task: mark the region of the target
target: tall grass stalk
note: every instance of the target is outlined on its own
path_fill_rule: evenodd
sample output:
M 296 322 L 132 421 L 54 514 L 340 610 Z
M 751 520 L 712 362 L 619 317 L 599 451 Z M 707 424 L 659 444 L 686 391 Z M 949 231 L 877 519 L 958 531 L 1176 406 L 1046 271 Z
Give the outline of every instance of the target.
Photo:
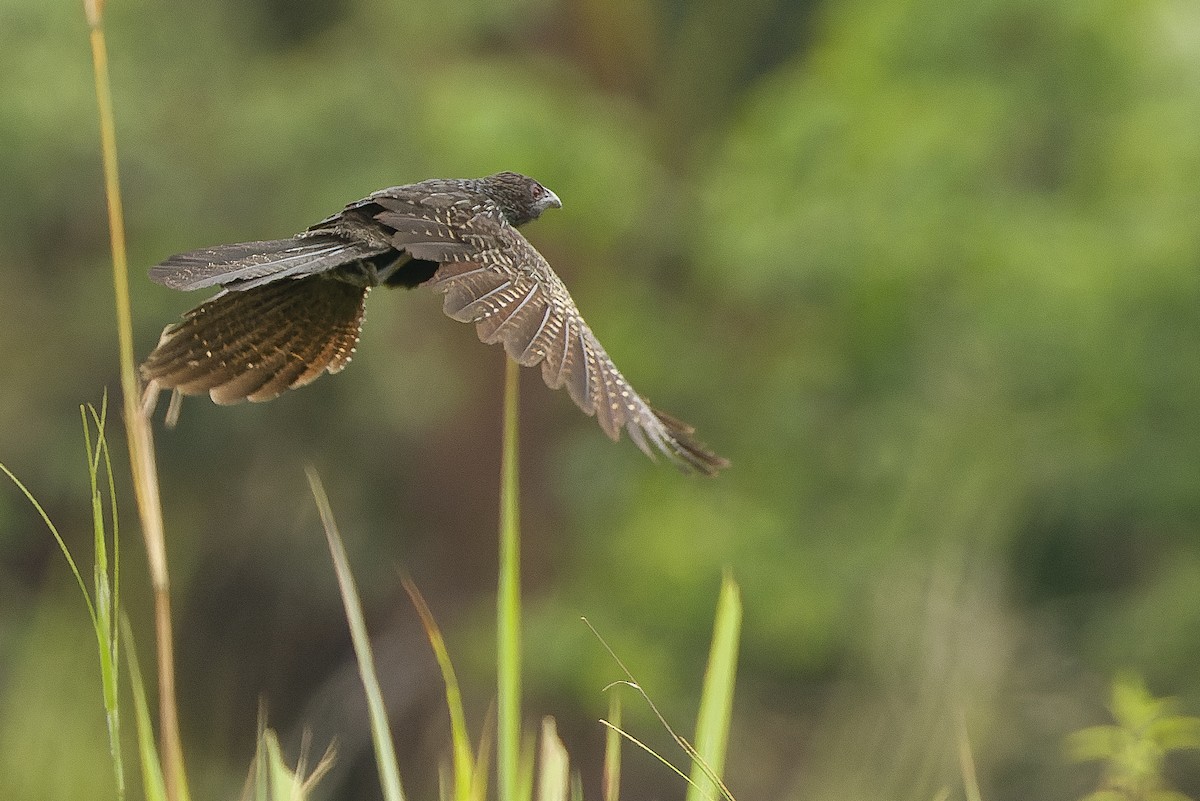
M 519 485 L 518 414 L 519 400 L 519 366 L 514 360 L 506 358 L 503 413 L 503 435 L 500 490 L 499 569 L 497 615 L 497 654 L 498 680 L 497 713 L 497 750 L 498 794 L 500 801 L 519 801 L 529 795 L 522 790 L 521 769 L 521 675 Z
M 132 309 L 130 298 L 127 256 L 119 178 L 114 116 L 103 22 L 103 0 L 83 0 L 89 28 L 99 119 L 104 177 L 110 236 L 123 408 L 135 495 L 154 589 L 161 749 L 168 797 L 172 801 L 186 801 L 189 797 L 184 766 L 176 700 L 172 625 L 164 529 L 150 423 L 141 410 L 133 349 Z

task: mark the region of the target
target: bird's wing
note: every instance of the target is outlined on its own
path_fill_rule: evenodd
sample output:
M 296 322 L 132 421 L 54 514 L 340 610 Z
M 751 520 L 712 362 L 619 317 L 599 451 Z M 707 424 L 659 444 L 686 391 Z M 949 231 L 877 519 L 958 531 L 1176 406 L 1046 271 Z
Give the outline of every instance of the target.
M 343 369 L 352 356 L 360 334 L 367 289 L 316 275 L 299 280 L 270 283 L 247 291 L 224 292 L 185 314 L 182 321 L 165 329 L 159 343 L 140 369 L 149 391 L 173 388 L 183 394 L 208 393 L 217 404 L 269 400 L 289 389 L 309 383 L 325 372 L 335 373 Z
M 470 230 L 471 222 L 476 218 L 489 221 L 488 228 L 497 228 L 500 212 L 488 201 L 480 202 L 476 195 L 461 193 L 457 196 L 446 192 L 430 195 L 408 191 L 406 186 L 378 192 L 361 202 L 370 206 L 357 208 L 383 227 L 392 247 L 406 252 L 415 259 L 438 262 L 467 260 L 485 244 L 477 233 Z
M 304 234 L 289 239 L 231 244 L 198 250 L 173 256 L 151 269 L 149 273 L 152 280 L 176 290 L 189 290 L 219 285 L 235 291 L 243 291 L 286 278 L 299 278 L 328 271 L 348 263 L 378 255 L 388 249 L 386 244 L 358 241 L 335 235 L 323 234 Z
M 374 217 L 394 230 L 393 246 L 410 252 L 414 257 L 441 263 L 428 285 L 445 294 L 444 311 L 455 320 L 475 323 L 480 339 L 487 344 L 502 343 L 512 359 L 525 366 L 541 364 L 544 381 L 552 388 L 566 387 L 573 400 L 587 415 L 595 415 L 605 433 L 616 441 L 623 427 L 640 449 L 651 456 L 655 448 L 682 467 L 711 475 L 729 463 L 693 438 L 694 428 L 652 408 L 627 382 L 584 321 L 566 287 L 539 252 L 518 231 L 489 210 L 463 207 L 432 218 L 403 208 L 399 202 Z

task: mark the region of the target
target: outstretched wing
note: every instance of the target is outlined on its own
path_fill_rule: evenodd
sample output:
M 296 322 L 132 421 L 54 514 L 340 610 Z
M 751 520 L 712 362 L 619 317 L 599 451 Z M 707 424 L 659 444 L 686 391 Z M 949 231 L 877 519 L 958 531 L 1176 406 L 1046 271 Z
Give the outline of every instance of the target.
M 337 373 L 350 361 L 359 337 L 368 289 L 318 275 L 298 280 L 273 282 L 242 292 L 224 292 L 185 314 L 182 321 L 165 329 L 159 343 L 140 368 L 149 393 L 171 388 L 183 394 L 208 393 L 217 404 L 270 400 L 288 389 L 305 385 L 325 372 Z
M 537 250 L 518 231 L 485 206 L 453 205 L 433 216 L 412 207 L 405 198 L 375 198 L 384 209 L 374 217 L 394 231 L 393 246 L 407 251 L 416 258 L 438 262 L 439 268 L 427 285 L 445 294 L 444 311 L 458 321 L 475 323 L 480 339 L 487 344 L 502 343 L 510 357 L 523 366 L 541 365 L 544 381 L 554 390 L 565 386 L 573 400 L 587 415 L 594 415 L 607 435 L 617 441 L 622 428 L 647 456 L 658 450 L 682 467 L 712 475 L 729 463 L 693 438 L 694 428 L 652 408 L 628 383 L 584 321 L 564 284 Z

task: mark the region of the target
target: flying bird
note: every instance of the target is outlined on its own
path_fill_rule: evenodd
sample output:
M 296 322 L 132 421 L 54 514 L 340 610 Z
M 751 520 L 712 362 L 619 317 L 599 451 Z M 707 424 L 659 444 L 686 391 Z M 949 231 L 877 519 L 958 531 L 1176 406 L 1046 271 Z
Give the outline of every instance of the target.
M 150 270 L 151 279 L 172 289 L 189 290 L 220 286 L 222 291 L 165 329 L 158 344 L 140 368 L 149 403 L 165 388 L 184 395 L 208 393 L 217 404 L 267 400 L 347 366 L 359 339 L 366 300 L 371 288 L 428 286 L 444 294 L 444 312 L 458 321 L 474 323 L 483 343 L 502 343 L 509 356 L 523 366 L 541 365 L 544 381 L 552 388 L 566 387 L 573 401 L 615 441 L 623 428 L 642 451 L 652 457 L 656 450 L 684 469 L 712 475 L 729 464 L 694 438 L 694 428 L 650 406 L 625 380 L 583 319 L 565 285 L 544 258 L 516 228 L 537 218 L 548 208 L 561 208 L 560 198 L 535 180 L 510 171 L 478 179 L 435 179 L 376 191 L 291 238 L 223 245 L 173 256 Z

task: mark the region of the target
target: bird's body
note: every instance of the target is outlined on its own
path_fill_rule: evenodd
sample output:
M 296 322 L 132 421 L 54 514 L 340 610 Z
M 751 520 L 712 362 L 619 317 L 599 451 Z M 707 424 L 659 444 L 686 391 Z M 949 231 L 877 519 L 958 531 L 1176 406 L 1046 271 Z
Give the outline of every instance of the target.
M 537 218 L 546 208 L 562 206 L 557 196 L 533 180 L 510 172 L 479 179 L 434 180 L 377 191 L 289 239 L 225 245 L 174 256 L 149 271 L 153 280 L 182 291 L 220 285 L 223 291 L 165 330 L 158 345 L 140 369 L 151 394 L 167 388 L 183 394 L 209 393 L 215 402 L 263 401 L 345 367 L 359 338 L 366 296 L 374 286 L 430 286 L 445 294 L 444 311 L 456 320 L 475 323 L 482 342 L 503 344 L 510 357 L 525 366 L 541 364 L 544 379 L 551 388 L 566 386 L 573 400 L 615 440 L 623 427 L 642 450 L 652 455 L 651 445 L 683 467 L 712 475 L 728 463 L 693 439 L 691 427 L 653 409 L 630 387 L 582 319 L 564 283 L 516 227 Z

